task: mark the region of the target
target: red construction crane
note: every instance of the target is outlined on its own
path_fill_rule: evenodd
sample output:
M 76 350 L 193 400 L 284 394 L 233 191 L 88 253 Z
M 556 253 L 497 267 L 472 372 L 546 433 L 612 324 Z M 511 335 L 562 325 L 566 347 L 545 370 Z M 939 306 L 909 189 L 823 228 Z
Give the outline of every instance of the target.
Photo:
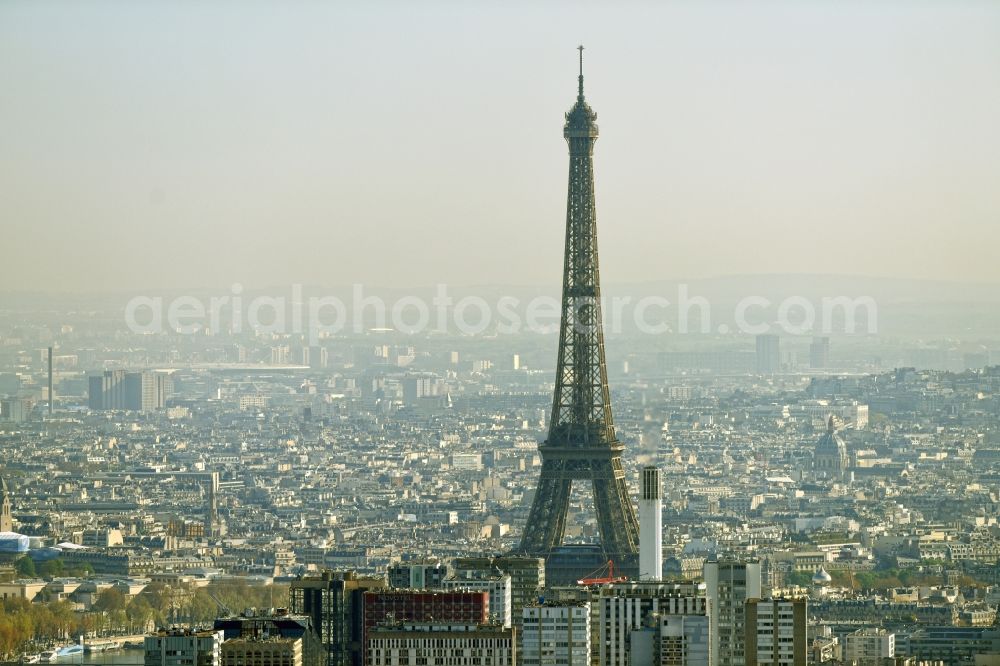
M 614 577 L 614 565 L 613 560 L 608 560 L 607 564 L 591 573 L 586 577 L 577 581 L 578 585 L 589 585 L 626 582 L 628 578 L 623 576 Z M 607 572 L 607 576 L 594 575 Z

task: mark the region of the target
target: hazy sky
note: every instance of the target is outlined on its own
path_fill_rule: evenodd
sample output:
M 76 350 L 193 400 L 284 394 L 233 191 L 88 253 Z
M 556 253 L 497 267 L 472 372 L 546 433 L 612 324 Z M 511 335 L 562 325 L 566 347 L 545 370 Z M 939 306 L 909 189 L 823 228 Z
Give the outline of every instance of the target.
M 602 278 L 617 282 L 753 273 L 805 272 L 1000 281 L 1000 2 L 634 3 L 334 2 L 54 2 L 6 0 L 0 4 L 0 290 L 80 290 L 309 284 L 558 283 L 561 268 L 567 160 L 561 116 L 575 101 L 576 45 L 584 42 L 587 93 L 602 131 L 595 151 Z

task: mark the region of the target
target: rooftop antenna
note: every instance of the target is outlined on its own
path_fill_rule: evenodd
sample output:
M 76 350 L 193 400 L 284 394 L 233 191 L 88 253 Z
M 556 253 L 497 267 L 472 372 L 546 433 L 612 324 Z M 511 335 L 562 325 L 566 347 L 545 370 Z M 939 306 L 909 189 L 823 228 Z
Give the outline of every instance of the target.
M 583 53 L 584 47 L 581 43 L 577 48 L 579 52 L 579 63 L 578 94 L 579 98 L 582 99 L 584 94 L 583 91 Z

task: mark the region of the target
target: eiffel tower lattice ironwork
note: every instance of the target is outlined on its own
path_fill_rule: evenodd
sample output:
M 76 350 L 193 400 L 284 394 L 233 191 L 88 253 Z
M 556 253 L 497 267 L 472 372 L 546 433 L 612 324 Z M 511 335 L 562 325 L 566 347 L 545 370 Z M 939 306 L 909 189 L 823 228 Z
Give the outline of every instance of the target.
M 581 45 L 578 98 L 572 109 L 566 114 L 564 132 L 570 155 L 560 337 L 553 404 L 547 439 L 538 447 L 544 463 L 519 550 L 532 555 L 546 557 L 563 542 L 573 480 L 592 482 L 594 504 L 604 555 L 619 562 L 637 556 L 639 541 L 638 523 L 625 478 L 621 458 L 624 447 L 617 439 L 613 423 L 606 369 L 601 309 L 593 167 L 593 146 L 599 134 L 595 114 L 584 98 Z

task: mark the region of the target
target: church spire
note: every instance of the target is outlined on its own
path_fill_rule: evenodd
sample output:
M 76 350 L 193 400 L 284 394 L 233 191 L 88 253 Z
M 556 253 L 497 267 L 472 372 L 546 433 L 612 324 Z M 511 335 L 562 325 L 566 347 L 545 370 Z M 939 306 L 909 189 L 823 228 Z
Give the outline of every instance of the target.
M 0 532 L 13 532 L 12 509 L 6 479 L 0 477 Z

